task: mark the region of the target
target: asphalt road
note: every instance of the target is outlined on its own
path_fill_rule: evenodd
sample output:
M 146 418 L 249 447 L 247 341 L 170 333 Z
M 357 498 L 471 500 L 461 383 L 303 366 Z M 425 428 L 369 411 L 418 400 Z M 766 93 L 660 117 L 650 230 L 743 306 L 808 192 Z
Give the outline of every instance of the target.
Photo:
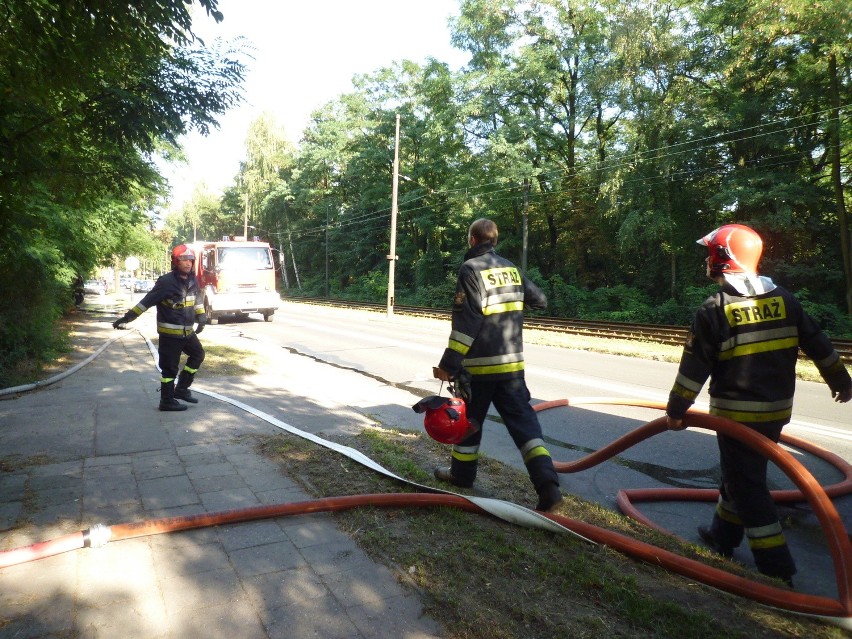
M 411 405 L 421 396 L 439 393 L 441 383 L 432 378 L 431 369 L 438 362 L 449 335 L 449 322 L 314 306 L 285 302 L 269 324 L 256 315 L 241 321 L 223 321 L 207 331 L 224 331 L 323 362 L 411 392 Z M 692 429 L 681 432 L 666 432 L 629 449 L 613 459 L 588 470 L 561 476 L 562 489 L 616 510 L 616 494 L 621 488 L 716 487 L 718 479 L 718 455 L 713 433 Z M 676 372 L 676 364 L 530 344 L 526 345 L 527 381 L 535 403 L 539 401 L 599 397 L 665 401 Z M 603 405 L 584 405 L 542 411 L 539 416 L 554 460 L 570 462 L 583 457 L 662 414 L 659 410 Z M 852 459 L 852 406 L 833 403 L 826 385 L 799 381 L 793 421 L 784 432 L 806 439 L 848 460 Z M 800 569 L 796 587 L 805 592 L 835 596 L 833 570 L 816 521 L 806 505 L 781 506 L 781 514 Z M 696 525 L 709 523 L 712 505 L 663 501 L 641 506 L 642 513 L 679 536 L 697 543 Z M 520 468 L 521 457 L 497 419 L 487 422 L 482 452 Z M 374 411 L 393 426 L 418 429 L 421 419 L 406 406 L 382 406 Z M 824 486 L 843 479 L 834 468 L 810 455 L 792 451 Z M 848 530 L 852 529 L 852 497 L 846 496 L 834 502 Z M 769 474 L 772 489 L 793 488 L 792 483 L 773 466 Z M 741 548 L 735 557 L 749 565 L 751 553 Z M 697 403 L 707 402 L 703 392 Z

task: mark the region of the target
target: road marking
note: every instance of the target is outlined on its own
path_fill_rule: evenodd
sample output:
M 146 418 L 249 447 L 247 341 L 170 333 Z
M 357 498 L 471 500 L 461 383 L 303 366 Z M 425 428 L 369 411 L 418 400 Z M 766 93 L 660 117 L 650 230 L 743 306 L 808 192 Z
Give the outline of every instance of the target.
M 582 377 L 537 366 L 526 371 L 528 378 L 539 376 L 560 382 L 611 392 L 616 397 L 634 397 L 653 401 L 668 402 L 668 391 L 660 391 L 656 392 L 638 389 L 634 386 L 606 381 L 600 378 Z M 327 327 L 314 323 L 288 318 L 287 322 L 297 326 L 304 327 L 348 338 L 355 338 L 424 353 L 435 353 L 434 348 L 408 342 L 389 339 L 387 335 L 370 335 L 363 333 L 355 333 L 350 330 Z M 852 442 L 852 433 L 842 429 L 793 419 L 785 428 L 834 440 Z M 697 402 L 695 406 L 706 411 L 708 407 L 705 402 Z
M 648 391 L 641 391 L 629 385 L 604 381 L 598 378 L 578 377 L 574 375 L 549 371 L 537 368 L 532 374 L 550 378 L 555 380 L 596 389 L 609 391 L 618 396 L 635 397 L 652 401 L 667 402 L 668 394 L 655 393 Z M 785 428 L 826 438 L 852 442 L 852 432 L 837 428 L 798 420 L 794 418 Z M 704 402 L 696 402 L 695 407 L 707 411 L 709 406 Z

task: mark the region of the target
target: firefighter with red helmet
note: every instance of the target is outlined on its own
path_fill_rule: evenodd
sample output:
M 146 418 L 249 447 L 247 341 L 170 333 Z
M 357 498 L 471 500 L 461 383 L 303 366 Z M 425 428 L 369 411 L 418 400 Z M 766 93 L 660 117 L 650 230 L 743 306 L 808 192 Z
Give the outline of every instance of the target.
M 191 403 L 199 402 L 189 389 L 198 370 L 205 357 L 205 352 L 197 336 L 208 322 L 204 310 L 202 294 L 194 274 L 195 254 L 191 247 L 181 244 L 173 249 L 171 259 L 173 271 L 160 277 L 150 292 L 123 316 L 112 324 L 118 330 L 156 304 L 157 309 L 157 329 L 159 336 L 159 365 L 161 372 L 161 382 L 159 411 L 184 411 L 188 408 L 176 399 Z M 187 354 L 185 365 L 178 375 L 181 353 Z
M 482 218 L 472 223 L 468 235 L 469 248 L 459 272 L 452 312 L 452 327 L 448 345 L 434 374 L 440 380 L 457 382 L 460 387 L 466 386 L 464 376 L 469 372 L 470 378 L 466 418 L 477 427 L 461 441 L 453 445 L 450 467 L 435 468 L 435 478 L 460 487 L 471 487 L 476 477 L 482 431 L 489 407 L 493 403 L 520 452 L 538 497 L 537 510 L 550 511 L 562 501 L 559 480 L 550 455 L 544 444 L 542 430 L 536 414 L 529 403 L 530 394 L 525 382 L 522 332 L 524 307 L 544 309 L 547 301 L 544 293 L 524 276 L 515 265 L 495 252 L 498 239 L 497 225 L 491 220 Z
M 720 284 L 720 289 L 703 303 L 693 321 L 666 409 L 669 429 L 682 430 L 682 419 L 709 377 L 710 413 L 734 420 L 778 443 L 783 426 L 791 420 L 795 382 L 795 369 L 800 349 L 813 360 L 837 402 L 852 400 L 852 380 L 829 339 L 803 308 L 795 296 L 756 272 L 763 248 L 761 237 L 751 228 L 738 224 L 727 224 L 702 237 L 697 243 L 707 247 L 707 276 Z M 759 572 L 782 580 L 791 586 L 796 567 L 785 538 L 772 497 L 767 486 L 767 458 L 735 439 L 718 433 L 721 473 L 720 495 L 710 527 L 698 527 L 699 537 L 716 552 L 729 558 L 746 536 Z

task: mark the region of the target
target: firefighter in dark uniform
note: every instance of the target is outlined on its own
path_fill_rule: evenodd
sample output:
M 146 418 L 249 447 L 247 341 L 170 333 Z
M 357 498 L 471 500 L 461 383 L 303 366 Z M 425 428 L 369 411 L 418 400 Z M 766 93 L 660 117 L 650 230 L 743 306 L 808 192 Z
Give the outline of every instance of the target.
M 813 360 L 837 402 L 852 400 L 852 380 L 830 341 L 793 295 L 756 272 L 762 252 L 762 239 L 753 229 L 735 223 L 718 228 L 697 242 L 708 247 L 707 276 L 721 284 L 720 290 L 705 301 L 694 318 L 667 406 L 668 426 L 671 430 L 683 429 L 683 417 L 709 377 L 710 413 L 739 422 L 778 443 L 783 426 L 791 420 L 799 348 Z M 767 485 L 767 458 L 735 439 L 719 434 L 717 440 L 720 453 L 721 478 L 720 495 L 710 527 L 698 527 L 699 537 L 716 552 L 729 558 L 746 536 L 759 572 L 783 580 L 791 587 L 796 568 Z
M 207 321 L 204 313 L 203 300 L 194 273 L 195 254 L 191 248 L 183 244 L 172 250 L 172 272 L 160 277 L 151 290 L 141 301 L 113 324 L 114 328 L 124 328 L 126 323 L 134 320 L 154 304 L 157 308 L 157 329 L 159 337 L 159 365 L 161 372 L 161 383 L 159 411 L 180 411 L 188 409 L 176 399 L 191 403 L 198 402 L 189 389 L 196 373 L 204 359 L 205 352 L 197 336 L 203 329 Z M 185 366 L 177 375 L 182 352 L 187 355 Z
M 434 374 L 443 381 L 457 381 L 460 387 L 468 386 L 464 378 L 469 377 L 469 391 L 465 390 L 468 419 L 481 427 L 452 448 L 451 466 L 435 469 L 435 477 L 461 487 L 472 487 L 476 476 L 482 430 L 489 406 L 493 403 L 521 454 L 538 497 L 537 510 L 550 511 L 563 500 L 551 455 L 544 445 L 540 423 L 529 402 L 530 394 L 525 382 L 522 331 L 524 306 L 536 309 L 545 309 L 547 301 L 542 291 L 521 274 L 513 264 L 495 253 L 498 237 L 497 225 L 489 219 L 478 219 L 470 226 L 468 239 L 470 248 L 459 271 L 452 313 L 452 328 L 448 345 Z

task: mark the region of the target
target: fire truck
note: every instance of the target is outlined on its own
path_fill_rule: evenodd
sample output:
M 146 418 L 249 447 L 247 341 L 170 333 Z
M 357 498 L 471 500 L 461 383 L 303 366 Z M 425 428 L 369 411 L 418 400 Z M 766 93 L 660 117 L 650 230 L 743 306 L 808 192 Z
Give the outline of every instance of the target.
M 224 237 L 221 241 L 209 242 L 196 242 L 191 245 L 201 259 L 196 259 L 196 277 L 204 296 L 205 312 L 210 323 L 215 324 L 222 315 L 244 317 L 251 313 L 260 313 L 268 323 L 280 303 L 280 297 L 276 291 L 274 263 L 270 246 L 267 242 L 247 241 L 245 237 Z

